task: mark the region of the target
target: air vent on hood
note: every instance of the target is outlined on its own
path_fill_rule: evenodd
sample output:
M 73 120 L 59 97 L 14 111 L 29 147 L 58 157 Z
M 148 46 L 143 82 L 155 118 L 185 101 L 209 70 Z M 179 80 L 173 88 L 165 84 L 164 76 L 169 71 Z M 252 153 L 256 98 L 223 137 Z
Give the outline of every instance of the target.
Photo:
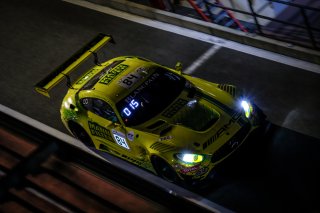
M 167 152 L 172 150 L 176 148 L 173 146 L 168 145 L 163 143 L 157 142 L 153 144 L 150 147 L 150 148 L 160 152 Z
M 180 98 L 170 106 L 162 115 L 165 117 L 170 118 L 175 115 L 178 111 L 188 103 L 188 101 Z
M 218 88 L 227 92 L 233 96 L 234 98 L 236 94 L 236 87 L 232 85 L 226 84 L 220 84 L 219 83 Z

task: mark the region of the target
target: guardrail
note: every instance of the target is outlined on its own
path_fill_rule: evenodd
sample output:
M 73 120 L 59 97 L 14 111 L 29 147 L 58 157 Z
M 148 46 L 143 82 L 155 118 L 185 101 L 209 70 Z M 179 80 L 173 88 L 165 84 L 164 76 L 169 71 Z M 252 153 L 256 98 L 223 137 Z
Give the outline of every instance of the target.
M 247 0 L 250 10 L 250 12 L 223 6 L 220 2 L 212 3 L 207 0 L 203 0 L 203 3 L 208 7 L 215 7 L 223 9 L 250 16 L 252 16 L 254 22 L 252 27 L 256 28 L 253 31 L 260 35 L 268 37 L 277 39 L 283 41 L 289 42 L 307 47 L 315 49 L 319 49 L 320 35 L 320 29 L 312 26 L 312 24 L 307 14 L 307 11 L 310 11 L 314 13 L 319 13 L 320 18 L 320 9 L 294 3 L 277 0 L 269 0 L 269 2 L 274 2 L 280 4 L 287 5 L 291 7 L 297 8 L 302 19 L 304 24 L 300 24 L 294 23 L 287 21 L 269 17 L 261 15 L 255 11 L 251 0 Z M 261 25 L 259 19 L 263 19 L 282 24 L 284 28 L 289 26 L 295 28 L 290 30 L 290 32 L 294 32 L 298 29 L 302 29 L 306 31 L 308 40 L 304 36 L 301 31 L 299 36 L 295 35 L 296 37 L 292 35 L 282 34 L 276 31 L 278 29 L 271 28 L 267 26 Z
M 78 196 L 89 197 L 90 199 L 103 201 L 106 198 L 98 196 L 96 188 L 101 186 L 95 186 L 93 181 L 89 188 L 85 188 L 86 183 L 79 183 L 81 177 L 69 177 L 73 173 L 67 171 L 66 167 L 74 164 L 78 165 L 88 171 L 99 180 L 111 180 L 160 205 L 172 211 L 213 212 L 231 212 L 231 211 L 200 196 L 185 189 L 170 183 L 160 178 L 122 160 L 110 155 L 108 159 L 102 158 L 82 145 L 78 140 L 48 126 L 8 108 L 0 104 L 0 130 L 6 130 L 32 142 L 28 146 L 34 148 L 22 152 L 25 157 L 21 157 L 21 153 L 17 154 L 15 150 L 10 150 L 5 147 L 0 147 L 0 151 L 5 149 L 12 157 L 17 156 L 17 160 L 7 161 L 0 161 L 0 210 L 4 208 L 3 205 L 9 199 L 18 200 L 28 209 L 35 210 L 39 210 L 42 204 L 32 204 L 31 198 L 26 198 L 25 193 L 30 192 L 30 184 L 32 194 L 39 196 L 45 200 L 55 204 L 63 210 L 79 210 L 83 204 L 74 202 L 71 195 L 57 197 L 57 192 L 51 191 L 44 187 L 48 185 L 44 180 L 39 179 L 39 176 L 51 177 L 54 171 L 49 172 L 43 172 L 43 166 L 47 170 L 58 169 L 53 176 L 58 177 L 58 181 L 69 184 L 73 188 L 81 194 Z M 115 210 L 126 210 L 120 206 L 116 207 L 107 202 L 99 202 L 100 206 L 109 208 Z M 8 145 L 7 147 L 16 147 L 21 151 L 23 146 L 15 144 L 15 146 Z M 4 162 L 9 162 L 9 165 L 1 165 Z M 2 141 L 6 137 L 1 137 Z M 32 189 L 35 188 L 36 192 Z
M 157 9 L 141 4 L 136 3 L 128 0 L 87 0 L 85 1 L 77 1 L 79 5 L 86 5 L 89 7 L 99 4 L 101 8 L 106 7 L 126 12 L 162 22 L 167 23 L 211 35 L 237 42 L 262 49 L 274 52 L 306 61 L 317 64 L 320 64 L 320 51 L 317 50 L 294 45 L 288 42 L 279 41 L 277 40 L 251 33 L 247 33 L 231 29 L 193 18 L 178 14 Z M 68 2 L 70 0 L 64 0 Z

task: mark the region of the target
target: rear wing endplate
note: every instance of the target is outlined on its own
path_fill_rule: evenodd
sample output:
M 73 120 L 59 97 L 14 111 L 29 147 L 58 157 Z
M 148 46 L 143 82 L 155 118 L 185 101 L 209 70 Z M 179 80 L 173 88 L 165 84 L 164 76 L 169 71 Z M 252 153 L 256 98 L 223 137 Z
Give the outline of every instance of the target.
M 71 57 L 66 61 L 58 67 L 51 73 L 38 83 L 34 86 L 36 91 L 41 94 L 50 98 L 49 91 L 59 83 L 61 82 L 63 78 L 67 77 L 68 79 L 68 74 L 69 74 L 73 71 L 88 58 L 91 54 L 95 54 L 96 50 L 97 51 L 103 46 L 110 41 L 110 42 L 114 43 L 113 38 L 109 35 L 107 35 L 100 33 Z

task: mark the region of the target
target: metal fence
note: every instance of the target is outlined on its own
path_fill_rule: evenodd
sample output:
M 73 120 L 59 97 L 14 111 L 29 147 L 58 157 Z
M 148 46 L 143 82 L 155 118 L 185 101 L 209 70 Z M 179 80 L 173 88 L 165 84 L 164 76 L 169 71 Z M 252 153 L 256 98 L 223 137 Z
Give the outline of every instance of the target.
M 320 49 L 320 1 L 311 1 L 315 6 L 304 5 L 282 0 L 266 0 L 266 4 L 273 4 L 287 7 L 284 11 L 275 17 L 269 17 L 261 14 L 261 9 L 255 9 L 252 0 L 246 0 L 249 8 L 247 11 L 224 6 L 219 0 L 188 0 L 188 1 L 203 20 L 216 23 L 215 18 L 217 18 L 216 14 L 211 13 L 209 8 L 220 8 L 228 13 L 232 20 L 234 15 L 241 14 L 251 18 L 252 21 L 247 21 L 239 20 L 241 25 L 243 25 L 247 30 L 239 29 L 246 32 L 247 31 L 261 35 L 290 43 L 318 50 Z M 200 3 L 204 5 L 204 7 L 195 8 L 196 3 Z M 169 11 L 173 12 L 177 12 L 178 10 L 174 8 Z M 203 9 L 207 11 L 201 14 L 200 14 Z M 170 2 L 169 0 L 165 0 L 162 2 Z M 268 24 L 261 24 L 264 22 L 268 22 Z M 307 1 L 302 3 L 307 4 Z

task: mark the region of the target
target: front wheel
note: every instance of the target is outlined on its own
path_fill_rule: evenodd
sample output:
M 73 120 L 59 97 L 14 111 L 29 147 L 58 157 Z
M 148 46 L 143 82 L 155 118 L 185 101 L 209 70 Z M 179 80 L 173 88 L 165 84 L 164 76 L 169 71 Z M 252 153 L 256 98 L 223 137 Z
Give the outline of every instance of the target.
M 159 176 L 164 179 L 170 182 L 175 183 L 179 183 L 181 180 L 175 171 L 167 162 L 162 159 L 158 157 L 153 157 L 153 164 L 156 171 L 158 175 Z
M 69 127 L 73 135 L 78 139 L 85 145 L 88 147 L 94 147 L 92 140 L 86 131 L 78 124 L 74 123 L 70 123 Z

